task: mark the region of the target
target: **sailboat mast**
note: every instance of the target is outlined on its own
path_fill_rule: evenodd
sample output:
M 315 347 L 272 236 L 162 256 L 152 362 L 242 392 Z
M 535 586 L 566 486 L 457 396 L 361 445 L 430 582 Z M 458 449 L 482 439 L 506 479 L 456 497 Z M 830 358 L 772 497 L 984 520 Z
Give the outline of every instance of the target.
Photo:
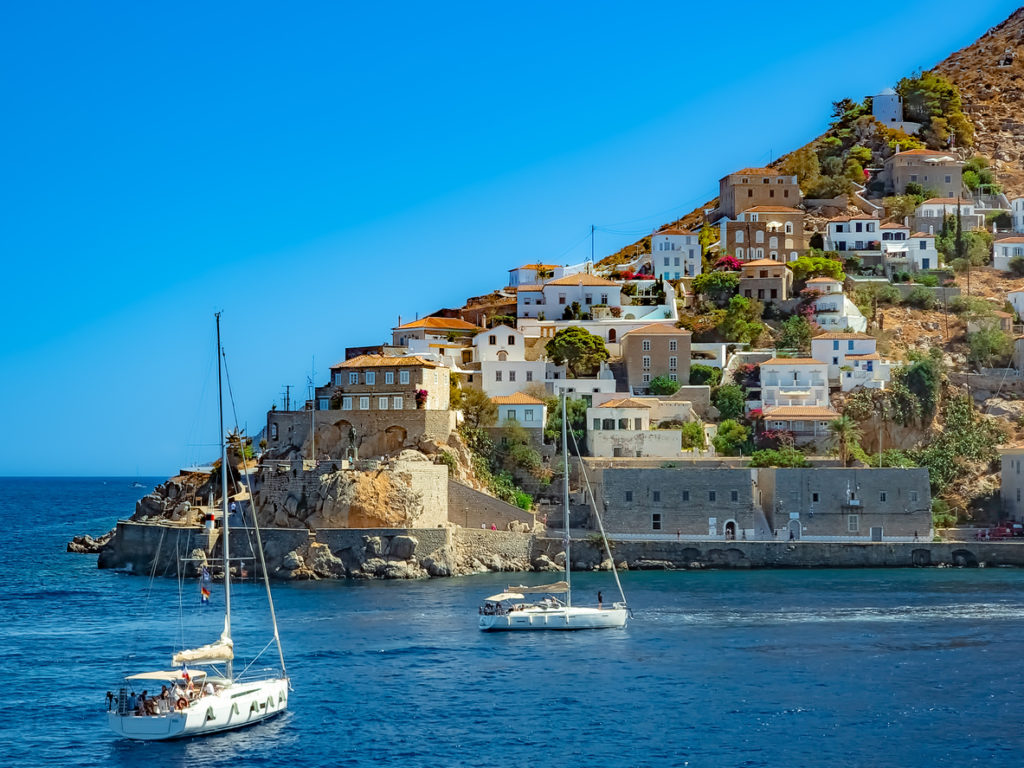
M 569 513 L 569 466 L 568 455 L 566 391 L 563 387 L 562 394 L 562 440 L 564 467 L 564 496 L 563 500 L 564 542 L 565 561 L 564 565 L 567 588 L 567 606 L 571 608 L 571 571 Z
M 222 352 L 220 334 L 220 313 L 215 313 L 216 321 L 218 372 L 219 437 L 221 448 L 222 521 L 224 569 L 225 575 L 225 622 L 224 633 L 230 639 L 231 599 L 231 581 L 228 488 L 227 455 L 226 438 L 224 430 L 223 402 L 222 389 Z M 231 659 L 226 662 L 226 675 L 229 680 L 233 679 L 233 667 Z

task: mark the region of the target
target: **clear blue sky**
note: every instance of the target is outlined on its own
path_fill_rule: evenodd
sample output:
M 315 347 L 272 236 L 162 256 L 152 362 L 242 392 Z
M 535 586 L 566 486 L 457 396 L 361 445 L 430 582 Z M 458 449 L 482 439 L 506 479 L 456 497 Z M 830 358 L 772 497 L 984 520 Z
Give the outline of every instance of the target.
M 0 33 L 0 168 L 0 243 L 4 272 L 0 389 L 5 408 L 0 474 L 165 474 L 214 452 L 212 312 L 224 310 L 224 337 L 240 419 L 256 432 L 285 383 L 303 387 L 314 355 L 320 384 L 347 346 L 382 342 L 397 319 L 453 305 L 504 284 L 510 267 L 537 258 L 567 263 L 589 256 L 589 227 L 598 224 L 597 253 L 602 256 L 715 195 L 719 176 L 766 160 L 815 137 L 826 125 L 831 100 L 868 95 L 970 43 L 1017 8 L 1015 2 L 912 0 L 878 10 L 808 2 L 709 4 L 675 3 L 375 4 L 307 3 L 289 6 L 255 0 L 243 3 L 8 3 Z

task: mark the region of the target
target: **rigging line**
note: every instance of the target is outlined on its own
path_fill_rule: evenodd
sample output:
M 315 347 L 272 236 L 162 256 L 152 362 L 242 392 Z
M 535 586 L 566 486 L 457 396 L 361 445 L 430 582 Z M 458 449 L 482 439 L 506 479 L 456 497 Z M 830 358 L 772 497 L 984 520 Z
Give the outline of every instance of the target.
M 288 679 L 284 657 L 277 624 L 276 614 L 267 571 L 261 536 L 255 509 L 255 501 L 253 493 L 248 481 L 248 471 L 247 460 L 244 449 L 240 451 L 243 464 L 243 473 L 246 478 L 245 486 L 249 496 L 249 502 L 252 508 L 252 517 L 253 527 L 256 537 L 259 560 L 264 582 L 273 629 L 273 639 L 277 645 L 282 674 L 287 681 Z M 225 352 L 221 348 L 220 352 L 223 356 L 225 377 L 228 386 L 231 409 L 236 431 L 238 431 L 238 419 Z M 291 689 L 290 679 L 288 688 Z M 230 562 L 226 565 L 230 569 Z
M 609 226 L 613 227 L 645 221 L 648 219 L 673 213 L 675 211 L 691 207 L 700 204 L 701 201 L 707 201 L 707 195 L 702 194 L 693 197 L 669 208 L 640 217 L 632 219 L 614 222 L 604 225 L 597 225 L 599 228 L 603 226 Z
M 580 472 L 584 480 L 591 503 L 591 507 L 597 520 L 604 545 L 605 551 L 611 564 L 611 568 L 623 603 L 625 603 L 631 617 L 633 615 L 624 593 L 611 549 L 592 490 L 585 468 L 582 456 L 573 430 L 568 430 L 572 435 L 573 443 L 576 448 L 579 462 Z
M 580 239 L 564 250 L 558 255 L 552 258 L 553 261 L 560 259 L 583 243 L 591 237 L 591 233 L 589 229 L 587 231 Z

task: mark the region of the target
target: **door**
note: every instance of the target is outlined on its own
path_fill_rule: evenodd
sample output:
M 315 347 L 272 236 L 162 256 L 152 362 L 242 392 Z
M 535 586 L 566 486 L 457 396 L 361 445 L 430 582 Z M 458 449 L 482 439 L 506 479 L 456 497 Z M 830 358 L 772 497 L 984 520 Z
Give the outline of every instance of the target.
M 725 525 L 725 538 L 728 540 L 736 540 L 736 525 L 735 521 L 728 521 Z
M 790 520 L 788 526 L 789 540 L 800 540 L 801 536 L 801 524 L 799 520 Z
M 883 537 L 883 528 L 880 526 L 870 527 L 870 535 L 871 541 L 876 542 L 881 542 Z

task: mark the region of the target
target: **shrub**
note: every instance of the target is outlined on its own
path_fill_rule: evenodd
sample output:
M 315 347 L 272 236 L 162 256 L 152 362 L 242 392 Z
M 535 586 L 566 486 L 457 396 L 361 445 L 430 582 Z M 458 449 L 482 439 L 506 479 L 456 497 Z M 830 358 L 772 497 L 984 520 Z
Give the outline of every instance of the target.
M 811 466 L 802 452 L 790 446 L 777 449 L 766 449 L 755 451 L 751 456 L 750 467 L 771 467 L 802 468 Z
M 724 420 L 719 426 L 717 434 L 712 441 L 716 451 L 719 455 L 730 456 L 738 455 L 749 447 L 749 429 L 734 420 Z
M 919 286 L 912 289 L 908 295 L 903 300 L 903 304 L 925 310 L 930 310 L 935 308 L 937 303 L 933 293 L 923 286 Z
M 680 428 L 681 434 L 681 446 L 684 450 L 695 448 L 702 449 L 706 446 L 703 424 L 698 421 L 684 423 Z
M 983 324 L 979 330 L 966 336 L 969 347 L 968 360 L 979 367 L 1000 367 L 1007 362 L 1013 351 L 1013 340 L 1011 336 L 992 324 Z
M 1024 276 L 1024 257 L 1017 256 L 1010 259 L 1008 266 L 1009 270 L 1015 277 L 1020 277 Z
M 691 366 L 689 380 L 690 385 L 708 385 L 712 387 L 717 386 L 721 379 L 722 373 L 720 369 L 698 363 Z
M 744 390 L 738 384 L 727 384 L 719 387 L 715 390 L 712 399 L 713 404 L 718 410 L 722 419 L 736 419 L 743 416 L 746 398 Z
M 937 287 L 939 284 L 939 280 L 937 276 L 933 274 L 921 273 L 914 278 L 914 282 L 925 287 Z
M 651 394 L 658 395 L 672 395 L 676 393 L 681 386 L 679 382 L 671 380 L 668 376 L 657 376 L 649 382 L 649 387 Z

